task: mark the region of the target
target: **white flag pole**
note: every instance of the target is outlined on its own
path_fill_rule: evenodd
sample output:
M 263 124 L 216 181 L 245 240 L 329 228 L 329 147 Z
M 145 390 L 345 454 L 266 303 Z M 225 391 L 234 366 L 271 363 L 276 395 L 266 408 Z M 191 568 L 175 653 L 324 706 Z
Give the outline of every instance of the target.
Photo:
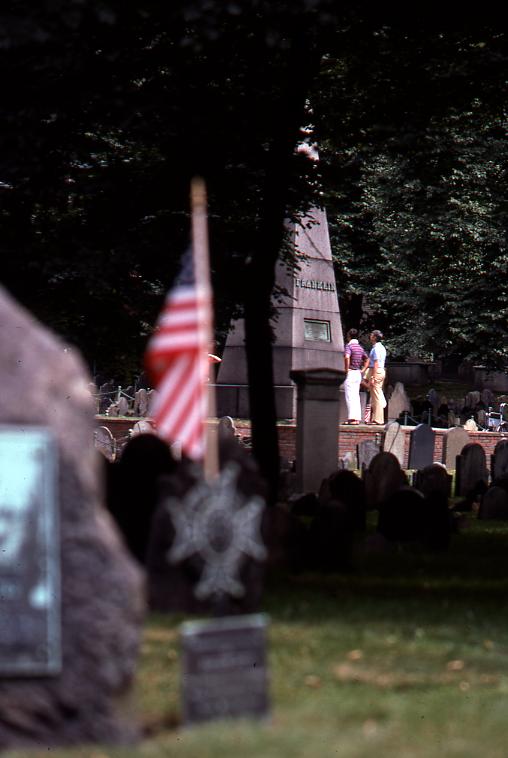
M 200 323 L 203 367 L 203 382 L 208 383 L 209 367 L 209 361 L 208 354 L 214 354 L 213 319 L 210 273 L 208 235 L 206 186 L 202 178 L 196 177 L 191 182 L 192 243 L 195 278 L 198 297 L 203 296 L 206 301 L 210 303 L 210 313 L 208 318 L 201 319 Z M 210 480 L 218 474 L 218 442 L 216 429 L 211 424 L 207 422 L 204 467 L 206 478 Z M 207 401 L 208 399 L 207 417 L 213 419 L 216 415 L 215 388 L 208 385 Z

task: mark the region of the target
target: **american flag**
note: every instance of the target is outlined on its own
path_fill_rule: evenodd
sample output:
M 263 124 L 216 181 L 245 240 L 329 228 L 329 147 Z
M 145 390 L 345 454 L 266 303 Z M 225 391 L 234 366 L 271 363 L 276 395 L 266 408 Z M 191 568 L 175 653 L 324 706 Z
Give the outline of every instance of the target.
M 145 356 L 146 369 L 159 394 L 153 414 L 159 436 L 171 443 L 179 441 L 183 453 L 194 459 L 203 459 L 205 452 L 205 424 L 208 413 L 208 343 L 211 326 L 211 298 L 209 289 L 204 287 L 198 288 L 195 282 L 192 251 L 188 249 L 183 258 L 181 272 L 167 296 L 154 333 L 148 344 Z

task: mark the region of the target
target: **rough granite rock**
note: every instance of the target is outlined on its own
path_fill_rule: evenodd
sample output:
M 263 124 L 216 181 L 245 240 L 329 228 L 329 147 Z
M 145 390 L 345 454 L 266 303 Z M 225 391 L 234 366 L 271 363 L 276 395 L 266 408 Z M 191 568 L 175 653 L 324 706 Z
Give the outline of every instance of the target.
M 61 547 L 62 649 L 62 672 L 56 677 L 0 679 L 0 748 L 23 746 L 45 747 L 83 743 L 126 743 L 137 739 L 138 729 L 130 713 L 121 711 L 135 674 L 144 608 L 143 574 L 128 555 L 103 504 L 100 458 L 93 446 L 93 417 L 87 385 L 89 379 L 79 357 L 36 321 L 0 287 L 0 387 L 0 423 L 42 425 L 51 429 L 58 444 Z

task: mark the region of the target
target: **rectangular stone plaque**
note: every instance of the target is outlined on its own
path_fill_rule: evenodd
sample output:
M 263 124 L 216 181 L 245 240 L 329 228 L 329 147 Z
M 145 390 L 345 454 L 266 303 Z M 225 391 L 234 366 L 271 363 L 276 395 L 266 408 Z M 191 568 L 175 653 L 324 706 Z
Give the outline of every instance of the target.
M 55 441 L 50 431 L 41 427 L 0 425 L 0 676 L 45 676 L 58 674 L 61 668 L 60 613 L 60 559 L 57 492 L 57 458 Z
M 182 682 L 183 722 L 188 725 L 210 720 L 244 717 L 264 717 L 268 715 L 269 705 L 266 660 L 266 637 L 267 617 L 261 614 L 233 617 L 225 617 L 214 620 L 183 623 L 181 628 L 182 650 Z
M 310 319 L 304 319 L 304 340 L 331 342 L 330 322 Z

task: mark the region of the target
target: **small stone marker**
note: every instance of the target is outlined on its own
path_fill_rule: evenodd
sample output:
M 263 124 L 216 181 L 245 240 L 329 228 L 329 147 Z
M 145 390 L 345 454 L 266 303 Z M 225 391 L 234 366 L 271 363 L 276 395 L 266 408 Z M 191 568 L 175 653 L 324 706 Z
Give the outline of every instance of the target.
M 508 439 L 502 439 L 497 443 L 491 458 L 491 471 L 492 479 L 495 480 L 508 476 Z
M 397 419 L 406 410 L 410 415 L 412 410 L 410 400 L 405 390 L 403 383 L 397 382 L 391 396 L 388 401 L 388 420 Z
M 362 440 L 357 446 L 357 453 L 359 466 L 360 470 L 364 469 L 368 469 L 372 460 L 380 451 L 380 445 L 373 440 Z
M 405 443 L 405 436 L 398 421 L 393 421 L 386 425 L 386 431 L 383 443 L 383 451 L 392 453 L 397 459 L 402 468 L 404 465 Z
M 33 427 L 0 426 L 0 583 L 1 603 L 0 626 L 0 676 L 31 675 L 57 675 L 61 667 L 60 591 L 59 524 L 56 500 L 57 477 L 56 445 L 48 429 Z
M 133 437 L 137 436 L 141 434 L 156 434 L 155 428 L 153 424 L 150 420 L 146 419 L 142 419 L 134 424 L 130 432 L 130 436 Z
M 94 430 L 94 442 L 96 449 L 100 451 L 111 463 L 116 459 L 116 442 L 114 437 L 108 427 L 101 426 Z
M 421 469 L 431 465 L 433 463 L 435 434 L 431 427 L 426 424 L 419 424 L 411 434 L 409 451 L 408 464 L 408 469 Z
M 260 614 L 235 617 L 225 617 L 208 621 L 186 622 L 181 629 L 182 648 L 183 722 L 187 725 L 218 719 L 249 717 L 266 717 L 269 711 L 268 682 L 266 663 L 266 617 Z
M 129 402 L 127 398 L 123 396 L 121 396 L 116 403 L 117 407 L 117 416 L 124 416 L 128 415 L 129 409 Z
M 455 470 L 456 466 L 456 458 L 462 451 L 465 445 L 469 444 L 470 440 L 468 433 L 461 427 L 455 427 L 448 430 L 443 436 L 443 462 L 448 470 Z

